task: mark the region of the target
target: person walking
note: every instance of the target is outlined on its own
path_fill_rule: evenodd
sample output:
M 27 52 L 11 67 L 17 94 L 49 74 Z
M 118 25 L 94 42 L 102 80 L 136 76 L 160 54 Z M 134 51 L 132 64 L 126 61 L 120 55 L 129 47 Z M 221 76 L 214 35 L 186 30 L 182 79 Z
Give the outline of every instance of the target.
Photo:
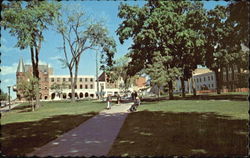
M 134 101 L 134 102 L 133 106 L 132 104 L 128 111 L 131 112 L 132 112 L 136 111 L 138 106 L 140 106 L 141 102 L 139 97 L 136 97 Z
M 108 94 L 107 99 L 107 108 L 105 109 L 111 109 L 111 100 L 112 102 L 111 96 L 112 95 Z
M 135 101 L 138 95 L 136 91 L 134 91 L 134 99 Z
M 134 101 L 135 97 L 134 92 L 133 93 L 132 91 L 131 96 L 132 101 Z
M 121 104 L 120 103 L 121 98 L 119 94 L 117 94 L 117 104 Z

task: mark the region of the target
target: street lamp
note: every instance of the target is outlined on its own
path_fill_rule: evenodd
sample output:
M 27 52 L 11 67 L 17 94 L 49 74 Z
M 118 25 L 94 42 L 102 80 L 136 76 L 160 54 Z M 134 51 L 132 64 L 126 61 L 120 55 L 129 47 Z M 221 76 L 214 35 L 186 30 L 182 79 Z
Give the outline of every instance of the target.
M 9 105 L 9 109 L 11 109 L 10 102 L 10 90 L 11 86 L 8 86 L 8 94 L 9 92 L 8 99 Z

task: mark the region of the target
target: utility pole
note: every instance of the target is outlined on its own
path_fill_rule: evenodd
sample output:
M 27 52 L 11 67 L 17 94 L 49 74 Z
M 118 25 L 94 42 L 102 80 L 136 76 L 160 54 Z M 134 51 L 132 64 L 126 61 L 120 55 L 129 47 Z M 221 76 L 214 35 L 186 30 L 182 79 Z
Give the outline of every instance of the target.
M 8 97 L 9 107 L 9 111 L 11 109 L 10 100 L 10 90 L 11 86 L 8 86 L 8 93 L 9 93 Z
M 99 85 L 99 81 L 98 72 L 99 74 L 98 69 L 99 69 L 98 62 L 98 52 L 96 49 L 96 74 L 97 88 L 97 98 L 100 99 Z

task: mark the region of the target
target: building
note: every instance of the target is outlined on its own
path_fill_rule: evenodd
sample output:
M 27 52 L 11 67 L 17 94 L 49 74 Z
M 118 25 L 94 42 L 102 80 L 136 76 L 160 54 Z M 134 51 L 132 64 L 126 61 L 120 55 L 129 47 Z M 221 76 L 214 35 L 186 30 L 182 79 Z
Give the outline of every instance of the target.
M 71 90 L 71 79 L 69 75 L 53 75 L 53 69 L 47 65 L 39 65 L 39 77 L 40 99 L 43 100 L 54 100 L 69 99 L 72 97 Z M 99 81 L 97 82 L 95 75 L 78 75 L 77 82 L 75 86 L 75 95 L 76 99 L 93 98 L 97 98 L 98 93 L 97 92 L 97 83 L 99 82 L 99 90 L 101 96 L 105 97 L 109 94 L 114 95 L 118 93 L 124 93 L 120 86 L 124 83 L 121 77 L 113 83 L 108 82 L 106 73 L 104 71 L 98 78 Z M 22 80 L 28 79 L 25 74 L 28 73 L 32 74 L 32 65 L 25 65 L 22 59 L 20 59 L 17 69 L 16 76 L 16 80 L 17 84 Z M 146 83 L 146 79 L 140 76 L 135 82 L 135 83 L 130 86 L 129 90 L 132 91 L 136 90 L 140 90 L 140 88 L 144 88 Z M 26 101 L 21 91 L 16 90 L 18 101 Z M 56 86 L 58 88 L 52 88 Z
M 47 65 L 39 65 L 39 79 L 40 77 L 39 83 L 40 95 L 40 99 L 45 100 L 47 100 L 49 97 L 49 77 L 52 73 L 53 75 L 53 69 L 51 68 Z M 25 79 L 26 79 L 26 73 L 31 73 L 32 75 L 32 66 L 30 65 L 24 65 L 23 59 L 21 58 L 18 65 L 16 75 L 16 81 L 17 83 L 22 80 Z M 25 99 L 23 96 L 22 92 L 18 91 L 17 92 L 17 99 L 21 101 L 24 101 Z
M 193 72 L 193 76 L 188 81 L 184 81 L 185 85 L 185 92 L 190 93 L 194 92 L 193 91 L 193 87 L 197 92 L 205 90 L 209 90 L 212 92 L 216 90 L 216 82 L 215 73 L 210 70 L 206 68 L 198 68 Z M 177 80 L 175 84 L 175 88 L 174 92 L 176 93 L 180 93 L 182 92 L 181 85 L 181 81 L 179 80 Z

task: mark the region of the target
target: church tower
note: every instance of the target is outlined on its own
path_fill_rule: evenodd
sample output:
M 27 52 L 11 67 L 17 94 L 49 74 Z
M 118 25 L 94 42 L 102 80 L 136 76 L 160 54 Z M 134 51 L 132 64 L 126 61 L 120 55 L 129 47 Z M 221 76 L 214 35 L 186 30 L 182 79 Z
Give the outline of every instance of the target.
M 21 57 L 19 61 L 19 62 L 16 73 L 16 85 L 18 85 L 18 84 L 21 80 L 25 78 L 25 68 L 24 63 L 22 57 Z M 21 100 L 25 99 L 20 95 L 22 95 L 17 89 L 16 95 L 17 93 L 17 99 L 21 101 Z

